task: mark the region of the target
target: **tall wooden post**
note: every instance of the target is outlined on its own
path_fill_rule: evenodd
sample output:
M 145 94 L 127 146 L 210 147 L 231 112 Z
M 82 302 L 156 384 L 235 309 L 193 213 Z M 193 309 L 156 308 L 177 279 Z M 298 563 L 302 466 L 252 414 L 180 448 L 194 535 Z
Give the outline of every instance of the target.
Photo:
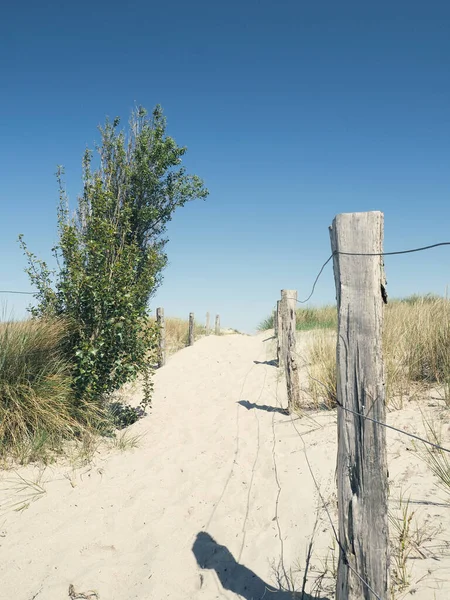
M 275 308 L 272 313 L 273 326 L 274 332 L 274 337 L 277 338 L 278 334 L 278 329 L 277 312 Z
M 189 328 L 188 345 L 190 346 L 194 345 L 195 330 L 195 326 L 194 313 L 190 313 L 189 316 Z
M 383 250 L 383 214 L 378 212 L 342 214 L 336 216 L 330 229 L 331 244 L 334 255 L 334 268 L 338 313 L 337 372 L 338 430 L 337 486 L 338 492 L 340 553 L 337 580 L 336 600 L 371 600 L 388 598 L 389 582 L 389 551 L 387 490 L 388 485 L 385 428 L 364 418 L 364 414 L 381 422 L 385 422 L 385 391 L 382 343 L 383 306 L 385 281 L 383 261 L 380 255 Z
M 282 358 L 281 345 L 282 331 L 281 316 L 281 312 L 280 305 L 282 301 L 278 300 L 276 306 L 276 322 L 277 326 L 276 327 L 277 333 L 276 337 L 277 351 L 277 359 L 278 367 L 282 366 Z
M 205 331 L 206 335 L 209 335 L 210 329 L 210 314 L 208 311 L 206 314 L 206 318 Z
M 159 346 L 158 367 L 164 366 L 166 361 L 166 333 L 165 326 L 164 309 L 160 307 L 161 308 L 157 308 L 156 313 L 157 323 L 159 327 Z
M 215 335 L 220 335 L 220 316 L 218 315 L 216 315 L 215 322 Z
M 291 413 L 300 406 L 300 387 L 298 367 L 296 352 L 296 317 L 297 291 L 293 290 L 281 290 L 281 297 L 280 307 L 281 317 L 281 358 L 285 368 L 288 400 L 288 411 Z

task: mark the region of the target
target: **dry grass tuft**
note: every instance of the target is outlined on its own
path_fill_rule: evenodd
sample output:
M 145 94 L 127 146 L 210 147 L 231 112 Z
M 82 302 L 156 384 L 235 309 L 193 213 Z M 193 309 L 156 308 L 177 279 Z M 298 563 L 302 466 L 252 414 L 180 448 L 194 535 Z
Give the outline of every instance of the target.
M 439 486 L 447 495 L 450 495 L 450 454 L 441 448 L 448 448 L 450 444 L 448 440 L 444 440 L 442 434 L 442 422 L 428 418 L 422 414 L 422 417 L 426 432 L 426 439 L 437 446 L 432 446 L 425 444 L 415 443 L 414 445 L 416 454 L 420 459 L 424 461 L 436 478 Z
M 113 447 L 123 452 L 134 449 L 139 447 L 143 436 L 142 434 L 138 434 L 132 435 L 129 431 L 124 431 L 116 434 L 113 440 Z
M 337 310 L 335 305 L 327 305 L 322 307 L 306 307 L 298 308 L 296 312 L 296 329 L 299 331 L 304 331 L 318 329 L 335 329 L 337 326 Z M 273 314 L 263 320 L 258 327 L 258 331 L 264 331 L 274 327 Z
M 393 409 L 401 408 L 406 398 L 433 386 L 443 390 L 443 398 L 450 408 L 450 301 L 443 298 L 414 296 L 401 301 L 393 301 L 386 306 L 383 336 L 383 341 L 386 375 L 386 392 L 387 404 Z M 313 336 L 309 351 L 310 363 L 310 394 L 317 405 L 324 404 L 329 407 L 333 407 L 336 392 L 335 359 L 336 336 L 331 331 Z M 326 312 L 321 322 L 326 322 L 330 315 Z
M 65 336 L 65 327 L 62 321 L 29 320 L 21 322 L 8 322 L 0 324 L 0 450 L 1 454 L 11 451 L 20 462 L 26 462 L 42 456 L 49 450 L 57 450 L 64 435 L 72 435 L 77 423 L 71 413 L 71 383 L 69 366 L 63 357 L 62 346 Z
M 336 406 L 337 389 L 336 378 L 336 336 L 335 332 L 327 331 L 318 331 L 313 335 L 309 350 L 309 358 L 311 365 L 309 369 L 309 391 L 313 402 L 316 408 L 323 407 L 330 409 Z
M 296 329 L 301 331 L 305 330 L 322 329 L 337 329 L 337 306 L 329 305 L 317 308 L 313 307 L 298 308 L 296 314 Z
M 62 449 L 64 441 L 79 436 L 94 423 L 98 423 L 101 416 L 98 408 L 84 403 L 74 404 L 71 388 L 70 366 L 65 357 L 63 349 L 67 331 L 64 321 L 38 319 L 18 322 L 5 322 L 0 324 L 0 457 L 1 461 L 10 460 L 23 464 L 34 461 L 51 462 Z
M 173 355 L 178 351 L 184 348 L 188 345 L 189 327 L 189 321 L 178 318 L 169 317 L 165 318 L 166 340 L 166 350 L 167 356 Z M 205 326 L 195 323 L 194 338 L 196 340 L 206 335 Z

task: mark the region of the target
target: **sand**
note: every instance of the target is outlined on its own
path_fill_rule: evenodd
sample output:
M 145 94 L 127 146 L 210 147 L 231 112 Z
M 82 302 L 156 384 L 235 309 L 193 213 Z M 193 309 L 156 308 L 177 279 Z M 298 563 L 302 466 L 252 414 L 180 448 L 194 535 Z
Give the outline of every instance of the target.
M 335 467 L 336 445 L 336 413 L 316 411 L 301 419 L 292 419 L 280 409 L 286 405 L 285 383 L 272 363 L 274 345 L 268 332 L 254 336 L 234 335 L 204 338 L 173 356 L 155 375 L 155 393 L 151 413 L 130 428 L 130 434 L 142 436 L 137 448 L 123 452 L 99 452 L 92 464 L 76 469 L 67 464 L 48 467 L 43 471 L 33 466 L 0 474 L 0 599 L 5 600 L 42 600 L 87 599 L 113 600 L 212 599 L 243 598 L 247 600 L 292 599 L 289 587 L 301 588 L 309 541 L 315 539 L 306 589 L 311 592 L 320 573 L 333 566 L 333 533 L 316 488 L 318 484 L 332 518 L 336 523 Z M 410 553 L 410 584 L 405 593 L 415 589 L 415 600 L 450 598 L 450 552 L 449 548 L 450 512 L 445 493 L 440 491 L 426 465 L 411 451 L 412 445 L 407 437 L 388 431 L 391 505 L 394 511 L 401 494 L 412 499 L 413 521 L 426 532 L 419 551 Z M 421 432 L 421 418 L 416 406 L 389 414 L 389 422 L 413 432 Z M 321 591 L 317 598 L 332 598 L 331 592 Z M 38 482 L 34 487 L 24 484 L 23 480 Z

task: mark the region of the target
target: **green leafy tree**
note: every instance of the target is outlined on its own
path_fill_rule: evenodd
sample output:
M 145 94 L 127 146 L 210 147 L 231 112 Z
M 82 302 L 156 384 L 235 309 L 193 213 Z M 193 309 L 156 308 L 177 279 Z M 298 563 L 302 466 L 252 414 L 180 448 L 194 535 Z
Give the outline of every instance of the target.
M 29 264 L 27 271 L 36 290 L 37 306 L 31 310 L 35 316 L 63 316 L 69 324 L 69 351 L 72 361 L 75 398 L 100 400 L 147 369 L 149 351 L 156 346 L 157 332 L 148 321 L 148 302 L 161 282 L 161 274 L 167 262 L 164 233 L 174 211 L 190 200 L 207 198 L 208 192 L 199 176 L 187 174 L 181 163 L 187 148 L 178 146 L 172 137 L 166 135 L 166 121 L 161 108 L 157 105 L 150 118 L 143 107 L 132 112 L 128 133 L 119 130 L 119 118 L 100 127 L 101 144 L 96 148 L 99 160 L 94 167 L 94 152 L 86 150 L 83 160 L 83 193 L 78 199 L 76 213 L 71 215 L 62 178 L 64 172 L 60 167 L 57 174 L 60 196 L 58 215 L 59 243 L 52 251 L 59 267 L 53 271 L 26 248 L 22 236 L 20 240 Z

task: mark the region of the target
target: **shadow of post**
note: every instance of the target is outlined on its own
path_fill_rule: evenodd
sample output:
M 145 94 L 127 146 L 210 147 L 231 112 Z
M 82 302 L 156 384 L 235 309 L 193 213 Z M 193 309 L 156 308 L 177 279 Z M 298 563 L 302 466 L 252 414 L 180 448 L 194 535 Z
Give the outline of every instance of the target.
M 254 364 L 259 365 L 265 365 L 269 366 L 278 367 L 279 365 L 277 360 L 273 359 L 274 360 L 266 361 L 261 361 L 253 360 Z
M 259 405 L 255 403 L 252 403 L 246 400 L 241 400 L 236 402 L 248 410 L 255 409 L 264 411 L 269 412 L 275 412 L 284 415 L 289 415 L 289 410 L 279 407 L 274 407 L 266 405 Z
M 192 548 L 193 553 L 200 568 L 205 569 L 214 569 L 223 588 L 236 594 L 246 600 L 260 600 L 264 598 L 276 600 L 330 600 L 321 596 L 313 598 L 310 594 L 283 590 L 277 589 L 266 583 L 252 571 L 243 565 L 238 563 L 228 549 L 224 546 L 220 545 L 206 532 L 199 532 Z

